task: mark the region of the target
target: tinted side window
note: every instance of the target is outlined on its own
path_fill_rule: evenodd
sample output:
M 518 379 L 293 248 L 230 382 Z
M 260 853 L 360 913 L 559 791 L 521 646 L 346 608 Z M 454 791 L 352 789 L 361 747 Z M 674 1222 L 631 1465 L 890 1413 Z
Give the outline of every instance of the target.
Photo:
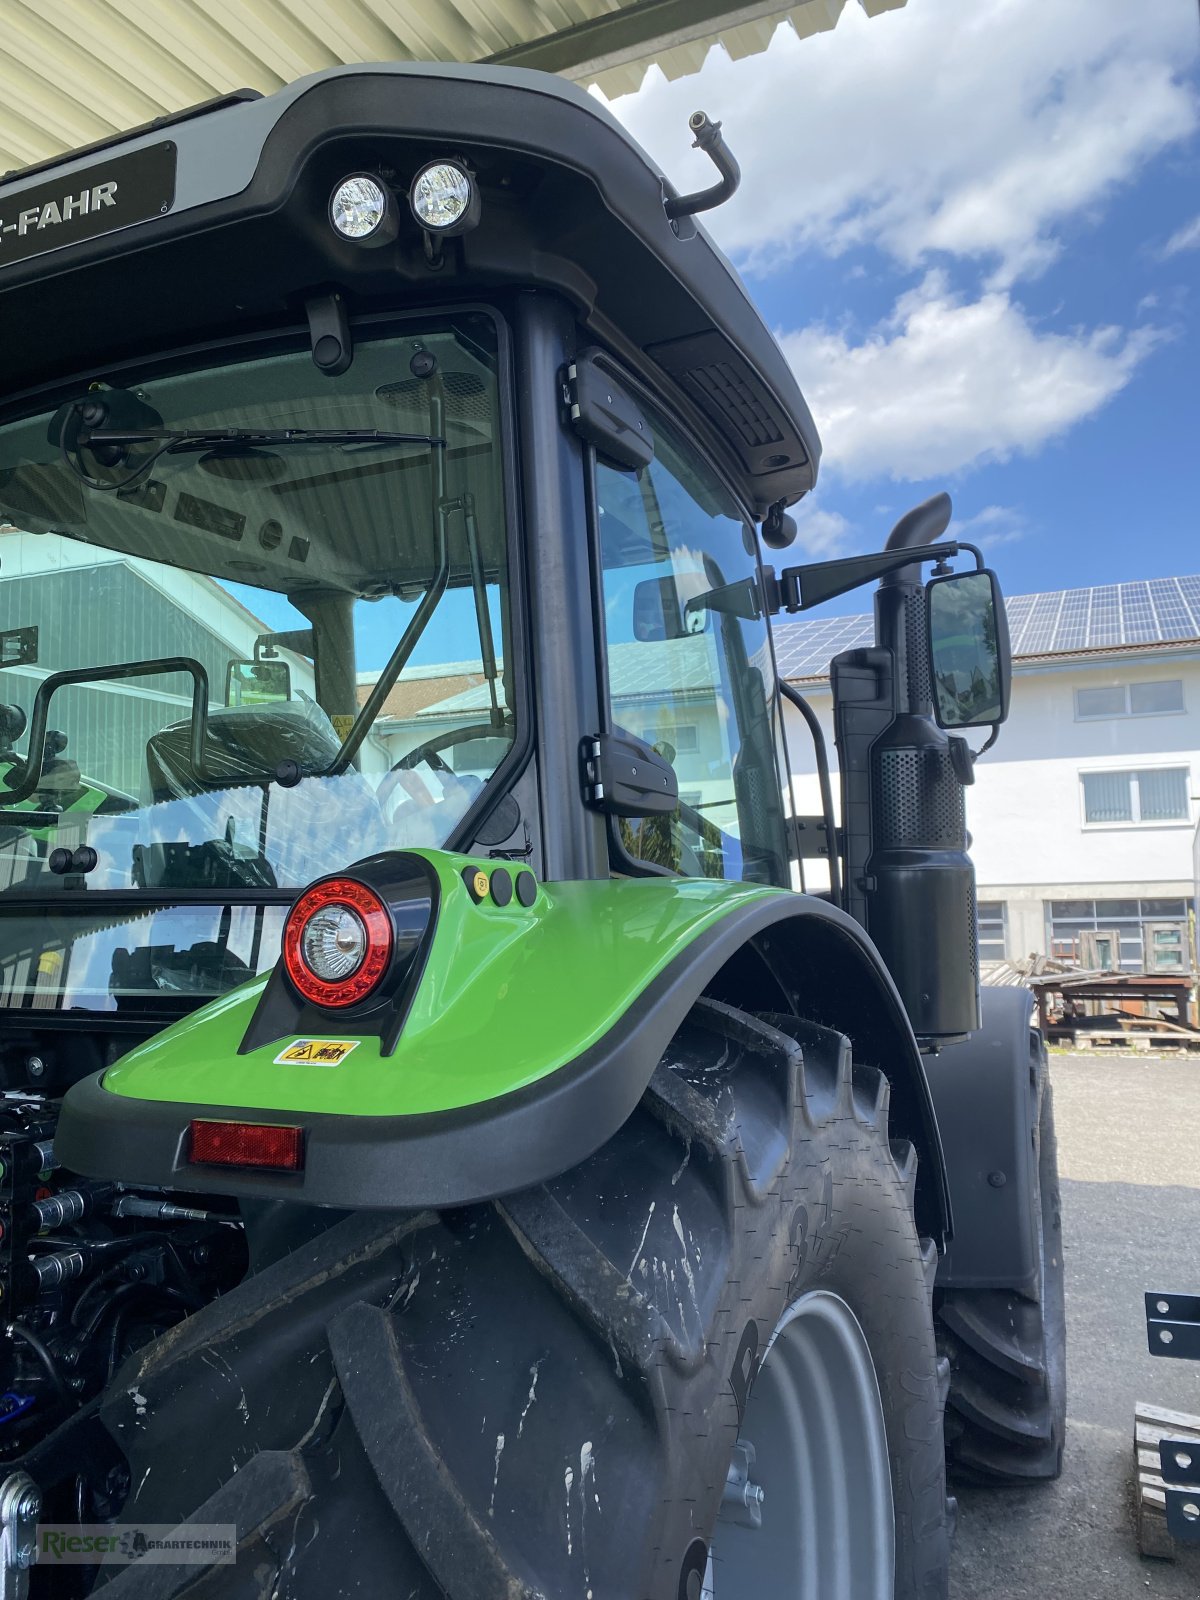
M 673 816 L 620 821 L 623 850 L 634 858 L 688 874 L 786 884 L 788 879 L 784 817 L 776 752 L 776 680 L 766 622 L 736 614 L 737 598 L 712 594 L 731 585 L 745 585 L 757 575 L 754 536 L 718 479 L 660 416 L 652 414 L 657 457 L 637 474 L 599 465 L 597 475 L 603 594 L 613 724 L 654 744 L 675 766 L 682 803 Z

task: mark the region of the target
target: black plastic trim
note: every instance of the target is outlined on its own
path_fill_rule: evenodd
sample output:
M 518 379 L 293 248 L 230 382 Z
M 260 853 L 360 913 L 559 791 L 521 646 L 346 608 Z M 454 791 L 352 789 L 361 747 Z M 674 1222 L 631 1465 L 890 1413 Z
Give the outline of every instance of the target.
M 135 888 L 101 889 L 84 885 L 75 887 L 70 879 L 53 879 L 54 887 L 15 887 L 0 891 L 0 917 L 7 912 L 38 910 L 59 913 L 67 909 L 98 914 L 128 910 L 144 912 L 177 906 L 290 906 L 306 886 L 274 888 L 227 885 L 223 888 Z M 56 818 L 61 819 L 64 813 L 56 813 Z
M 594 679 L 579 664 L 597 653 L 587 551 L 583 531 L 587 525 L 583 460 L 589 448 L 569 426 L 559 384 L 562 371 L 574 357 L 577 327 L 567 302 L 554 295 L 526 293 L 517 297 L 514 320 L 521 458 L 522 528 L 528 551 L 529 653 L 535 700 L 541 875 L 544 879 L 591 880 L 607 875 L 603 820 L 584 806 L 576 781 L 579 739 L 597 728 L 600 711 Z
M 937 1055 L 926 1058 L 926 1073 L 944 1143 L 955 1220 L 954 1239 L 938 1270 L 937 1287 L 963 1289 L 1001 1288 L 1036 1294 L 1039 1270 L 1037 1195 L 1037 1153 L 1032 1142 L 1038 1119 L 1037 1090 L 1031 1079 L 1032 994 L 1026 988 L 982 988 L 982 1026 L 969 1040 L 943 1048 Z
M 440 910 L 440 889 L 436 872 L 425 857 L 404 851 L 378 853 L 314 880 L 304 892 L 332 879 L 351 878 L 373 889 L 386 906 L 393 928 L 395 950 L 414 914 L 421 925 L 415 943 L 410 941 L 404 958 L 393 954 L 392 969 L 361 1004 L 335 1008 L 323 1008 L 299 993 L 289 976 L 283 958 L 276 963 L 251 1017 L 237 1054 L 243 1055 L 293 1036 L 351 1029 L 364 1036 L 381 1038 L 381 1055 L 392 1054 L 427 962 Z

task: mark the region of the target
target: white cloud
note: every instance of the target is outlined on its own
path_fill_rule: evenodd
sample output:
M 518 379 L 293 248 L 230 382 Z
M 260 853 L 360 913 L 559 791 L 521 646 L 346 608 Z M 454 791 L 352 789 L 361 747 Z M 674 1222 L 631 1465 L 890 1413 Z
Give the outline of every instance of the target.
M 682 188 L 708 185 L 712 173 L 704 157 L 688 149 L 685 116 L 699 105 L 721 120 L 744 174 L 741 192 L 707 219 L 718 240 L 750 268 L 765 269 L 812 247 L 835 255 L 857 244 L 874 244 L 910 268 L 939 250 L 989 263 L 996 287 L 1043 268 L 1059 251 L 1055 230 L 1066 218 L 1088 213 L 1153 155 L 1183 138 L 1198 125 L 1197 97 L 1182 75 L 1197 49 L 1194 9 L 1181 0 L 1124 0 L 910 0 L 904 9 L 868 20 L 856 5 L 847 6 L 837 30 L 800 40 L 781 26 L 767 53 L 737 61 L 714 49 L 700 74 L 668 83 L 653 69 L 639 93 L 612 102 L 615 111 Z
M 1038 329 L 1005 290 L 994 289 L 972 303 L 954 296 L 941 273 L 932 272 L 915 291 L 901 297 L 892 316 L 858 343 L 843 330 L 817 325 L 781 335 L 781 341 L 807 395 L 824 442 L 826 467 L 847 477 L 913 479 L 955 474 L 969 467 L 1033 452 L 1100 408 L 1124 387 L 1138 364 L 1164 336 L 1152 328 L 1125 332 L 1113 327 L 1059 334 Z
M 1168 258 L 1176 254 L 1193 249 L 1200 249 L 1200 215 L 1197 216 L 1177 230 L 1163 246 L 1160 253 L 1163 258 Z
M 811 559 L 831 559 L 848 551 L 858 543 L 856 531 L 846 517 L 838 512 L 823 508 L 809 497 L 790 509 L 798 528 L 794 549 Z
M 1014 543 L 1024 538 L 1030 530 L 1026 517 L 1019 509 L 996 505 L 990 505 L 964 519 L 955 518 L 950 531 L 950 537 L 985 546 L 985 556 L 989 550 L 1001 545 Z

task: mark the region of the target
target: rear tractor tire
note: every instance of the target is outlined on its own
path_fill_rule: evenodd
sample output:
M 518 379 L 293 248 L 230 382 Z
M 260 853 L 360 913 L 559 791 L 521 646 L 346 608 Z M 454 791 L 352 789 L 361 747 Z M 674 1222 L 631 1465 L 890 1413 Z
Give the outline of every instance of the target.
M 964 1479 L 1014 1485 L 1057 1479 L 1061 1472 L 1066 1422 L 1066 1356 L 1064 1271 L 1057 1150 L 1047 1052 L 1039 1035 L 1030 1035 L 1030 1083 L 1035 1099 L 1035 1184 L 1032 1213 L 1038 1220 L 1038 1286 L 1032 1297 L 1005 1290 L 950 1290 L 937 1292 L 938 1344 L 952 1371 L 946 1421 L 948 1461 L 952 1472 Z
M 127 1364 L 104 1411 L 128 1458 L 139 1520 L 239 1523 L 237 1565 L 178 1571 L 207 1600 L 315 1600 L 361 1593 L 435 1600 L 783 1600 L 938 1600 L 946 1594 L 949 1533 L 942 1428 L 944 1377 L 935 1349 L 931 1301 L 936 1252 L 914 1229 L 915 1151 L 888 1138 L 888 1082 L 878 1070 L 854 1064 L 844 1036 L 792 1017 L 757 1018 L 707 999 L 694 1006 L 625 1127 L 587 1161 L 548 1184 L 484 1206 L 404 1217 L 356 1214 L 263 1271 Z M 107 1600 L 132 1600 L 145 1576 L 134 1566 L 106 1585 Z

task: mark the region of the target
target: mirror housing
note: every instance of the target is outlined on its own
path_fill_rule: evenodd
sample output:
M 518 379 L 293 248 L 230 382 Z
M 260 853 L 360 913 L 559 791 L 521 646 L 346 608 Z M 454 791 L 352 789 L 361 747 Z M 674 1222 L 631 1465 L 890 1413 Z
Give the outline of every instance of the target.
M 706 601 L 708 597 L 703 574 L 697 574 L 697 593 L 687 597 L 681 592 L 681 581 L 687 574 L 673 573 L 664 577 L 644 580 L 635 585 L 633 599 L 633 636 L 639 642 L 657 642 L 680 639 L 705 632 L 708 624 Z
M 225 706 L 249 706 L 280 703 L 291 700 L 290 664 L 280 659 L 238 660 L 230 660 L 227 668 Z
M 1011 657 L 1006 614 L 996 575 L 988 568 L 933 577 L 926 586 L 926 615 L 935 720 L 940 728 L 953 730 L 1001 724 L 1008 716 L 1011 681 Z

